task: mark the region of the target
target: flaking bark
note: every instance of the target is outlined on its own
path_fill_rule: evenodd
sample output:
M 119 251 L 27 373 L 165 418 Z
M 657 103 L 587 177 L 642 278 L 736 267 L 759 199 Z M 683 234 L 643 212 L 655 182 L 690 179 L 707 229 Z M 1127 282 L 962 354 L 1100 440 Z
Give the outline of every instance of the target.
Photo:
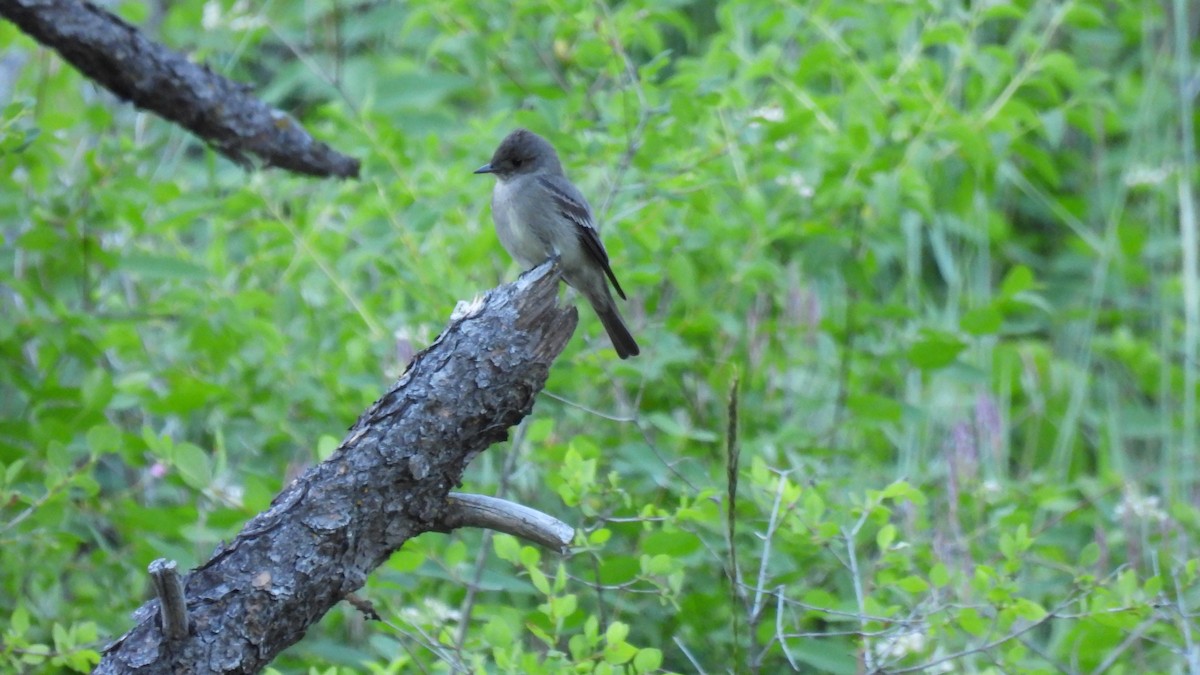
M 458 315 L 434 343 L 418 355 L 403 376 L 357 420 L 334 455 L 293 481 L 229 544 L 219 547 L 211 559 L 188 574 L 184 582 L 190 633 L 182 640 L 167 644 L 158 619 L 158 600 L 149 601 L 134 614 L 137 625 L 108 648 L 95 673 L 256 673 L 284 648 L 294 643 L 337 602 L 363 585 L 369 574 L 410 538 L 431 530 L 446 530 L 447 493 L 460 482 L 466 464 L 490 445 L 507 438 L 507 430 L 531 412 L 536 394 L 543 388 L 551 362 L 559 355 L 576 326 L 576 311 L 557 304 L 558 270 L 547 263 L 492 291 Z

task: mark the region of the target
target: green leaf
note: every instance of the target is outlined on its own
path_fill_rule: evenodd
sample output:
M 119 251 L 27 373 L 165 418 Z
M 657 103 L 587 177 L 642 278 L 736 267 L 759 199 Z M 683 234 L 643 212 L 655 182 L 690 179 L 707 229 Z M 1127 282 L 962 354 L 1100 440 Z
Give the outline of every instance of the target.
M 30 626 L 30 618 L 27 609 L 22 605 L 18 605 L 14 610 L 10 618 L 8 634 L 14 637 L 19 637 L 25 635 Z
M 637 558 L 630 556 L 612 554 L 604 557 L 600 562 L 600 582 L 607 585 L 616 585 L 628 583 L 637 577 L 641 570 L 641 565 Z
M 1158 574 L 1147 579 L 1143 586 L 1143 593 L 1148 598 L 1155 598 L 1163 591 L 1163 577 Z
M 964 24 L 957 20 L 943 20 L 926 29 L 921 35 L 921 43 L 927 46 L 946 44 L 958 44 L 962 42 L 965 36 Z
M 551 588 L 548 580 L 544 573 L 539 568 L 529 568 L 528 572 L 530 576 L 531 583 L 538 592 L 544 595 L 551 595 Z
M 613 532 L 607 528 L 599 528 L 588 535 L 588 545 L 595 547 L 600 547 L 610 540 Z
M 388 562 L 390 568 L 401 573 L 411 573 L 416 572 L 427 559 L 426 554 L 422 551 L 416 550 L 412 550 L 412 547 L 406 546 L 392 555 Z
M 322 434 L 317 441 L 317 460 L 324 461 L 331 457 L 341 443 L 337 438 L 327 434 Z
M 897 581 L 895 586 L 906 592 L 913 594 L 920 594 L 929 591 L 930 587 L 929 583 L 920 577 L 915 575 L 909 575 Z
M 885 552 L 890 548 L 896 537 L 897 533 L 897 529 L 892 523 L 885 525 L 877 532 L 876 539 L 877 546 L 881 552 Z
M 121 430 L 109 424 L 102 424 L 90 428 L 87 433 L 87 442 L 90 452 L 96 456 L 118 451 L 123 441 Z
M 935 586 L 939 588 L 943 588 L 949 584 L 951 579 L 948 569 L 945 564 L 939 562 L 929 571 L 930 582 Z
M 662 667 L 663 657 L 661 650 L 652 648 L 645 648 L 637 651 L 632 662 L 636 673 L 648 673 L 657 671 Z
M 578 602 L 577 597 L 573 594 L 567 594 L 562 596 L 551 597 L 549 600 L 550 616 L 556 619 L 566 619 L 575 613 L 578 607 Z
M 516 636 L 512 630 L 512 623 L 507 619 L 498 616 L 494 617 L 484 625 L 484 641 L 494 647 L 505 647 L 511 645 Z
M 21 472 L 27 461 L 26 459 L 18 459 L 14 461 L 4 469 L 4 479 L 3 484 L 10 485 L 14 483 Z M 4 466 L 1 462 L 0 466 Z
M 171 280 L 186 280 L 191 281 L 208 279 L 209 273 L 205 268 L 190 261 L 178 258 L 154 254 L 133 252 L 123 255 L 119 262 L 120 269 L 132 276 L 142 279 Z
M 957 620 L 959 626 L 966 632 L 976 637 L 979 637 L 989 632 L 990 622 L 981 616 L 976 609 L 968 607 L 961 610 L 958 615 Z
M 520 557 L 520 543 L 516 538 L 510 535 L 502 534 L 497 534 L 493 539 L 493 547 L 495 552 L 500 559 L 513 564 L 518 564 Z
M 999 19 L 1016 20 L 1024 18 L 1025 12 L 1019 7 L 1012 3 L 1006 2 L 997 2 L 986 5 L 980 13 L 980 17 L 982 21 L 995 20 Z
M 604 658 L 606 662 L 614 665 L 618 665 L 627 663 L 635 656 L 638 651 L 636 647 L 624 642 L 614 644 L 610 643 L 605 649 Z
M 537 568 L 540 564 L 541 553 L 536 548 L 529 546 L 522 546 L 520 550 L 519 557 L 520 562 L 523 567 L 528 570 Z
M 651 556 L 642 556 L 642 565 L 644 574 L 662 576 L 670 573 L 674 566 L 674 562 L 671 556 L 662 554 Z
M 629 625 L 619 621 L 615 621 L 611 623 L 606 631 L 605 638 L 607 644 L 611 645 L 624 643 L 629 634 Z
M 686 426 L 672 416 L 657 411 L 646 416 L 647 421 L 664 433 L 670 436 L 689 439 L 704 442 L 712 442 L 718 440 L 719 436 L 715 432 L 705 429 L 700 429 L 690 425 Z
M 1095 28 L 1107 25 L 1109 21 L 1101 7 L 1091 5 L 1087 3 L 1071 3 L 1064 6 L 1065 16 L 1063 20 L 1066 25 L 1078 28 Z
M 922 370 L 936 370 L 951 364 L 966 347 L 965 343 L 952 334 L 930 329 L 925 329 L 921 331 L 919 339 L 908 349 L 908 358 L 913 365 Z
M 568 649 L 572 659 L 578 662 L 585 662 L 590 656 L 592 651 L 587 639 L 583 634 L 575 634 L 570 637 L 568 641 Z
M 1040 118 L 1042 125 L 1044 136 L 1051 147 L 1057 148 L 1062 144 L 1066 129 L 1066 121 L 1064 112 L 1060 109 L 1056 109 L 1041 113 Z
M 662 554 L 677 557 L 682 557 L 701 549 L 702 541 L 693 533 L 678 531 L 659 531 L 648 533 L 643 540 L 641 548 L 644 553 L 650 555 L 657 555 Z
M 82 402 L 87 410 L 103 410 L 112 399 L 115 389 L 112 379 L 107 371 L 100 369 L 95 369 L 88 373 L 84 380 L 82 388 Z
M 899 402 L 887 397 L 870 393 L 857 393 L 848 397 L 847 403 L 850 410 L 854 413 L 857 419 L 882 422 L 895 422 L 901 419 L 903 412 L 903 407 Z
M 792 655 L 799 661 L 811 667 L 806 672 L 820 673 L 834 675 L 854 675 L 860 671 L 859 665 L 855 661 L 854 656 L 855 650 L 853 644 L 847 640 L 825 639 L 821 640 L 807 640 L 799 641 L 790 648 Z
M 1001 284 L 1001 296 L 1009 300 L 1018 294 L 1032 289 L 1035 285 L 1034 276 L 1031 270 L 1027 267 L 1023 265 L 1018 265 L 1010 270 Z
M 918 505 L 922 505 L 926 503 L 926 495 L 907 481 L 893 481 L 884 488 L 879 494 L 881 499 L 896 501 L 906 500 Z
M 1047 612 L 1041 605 L 1026 598 L 1018 598 L 1012 608 L 1020 618 L 1030 621 L 1039 621 L 1045 617 Z
M 183 442 L 173 446 L 171 459 L 173 464 L 179 472 L 180 476 L 188 486 L 198 490 L 208 489 L 213 481 L 212 463 L 208 453 L 194 444 Z
M 814 524 L 822 520 L 825 513 L 826 508 L 824 500 L 818 492 L 810 489 L 804 497 L 804 514 L 806 523 Z
M 71 650 L 74 646 L 74 640 L 68 631 L 61 623 L 55 622 L 52 627 L 52 633 L 55 650 L 59 652 L 65 652 Z
M 960 321 L 960 327 L 969 334 L 976 335 L 987 335 L 996 334 L 1003 325 L 1003 316 L 994 306 L 988 306 L 972 309 L 965 313 Z
M 531 634 L 543 643 L 547 647 L 554 647 L 557 641 L 544 629 L 532 622 L 527 622 L 526 627 L 530 634 Z
M 1099 546 L 1096 542 L 1090 542 L 1081 549 L 1077 563 L 1080 568 L 1087 568 L 1093 566 L 1099 561 L 1101 554 L 1101 550 Z
M 561 593 L 566 589 L 568 582 L 568 575 L 565 565 L 560 561 L 557 566 L 556 573 L 554 577 L 553 589 L 554 593 Z

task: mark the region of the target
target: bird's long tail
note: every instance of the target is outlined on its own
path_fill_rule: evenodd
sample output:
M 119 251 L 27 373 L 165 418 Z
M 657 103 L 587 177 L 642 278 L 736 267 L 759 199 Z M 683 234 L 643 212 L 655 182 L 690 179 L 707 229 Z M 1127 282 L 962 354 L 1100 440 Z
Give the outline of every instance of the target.
M 618 312 L 614 303 L 610 296 L 607 303 L 592 303 L 618 355 L 622 359 L 638 355 L 640 351 L 639 346 L 629 331 Z

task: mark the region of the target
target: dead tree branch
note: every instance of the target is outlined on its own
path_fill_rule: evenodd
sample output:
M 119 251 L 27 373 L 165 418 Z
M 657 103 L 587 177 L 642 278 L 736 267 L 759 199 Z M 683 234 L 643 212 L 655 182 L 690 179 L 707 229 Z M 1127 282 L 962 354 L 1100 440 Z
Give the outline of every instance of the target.
M 415 535 L 481 522 L 469 512 L 481 506 L 469 497 L 447 498 L 469 462 L 490 445 L 506 438 L 508 429 L 531 412 L 536 394 L 544 387 L 550 365 L 564 347 L 577 324 L 575 309 L 557 305 L 558 269 L 547 263 L 461 309 L 436 342 L 417 356 L 403 376 L 358 419 L 335 454 L 288 485 L 273 501 L 271 508 L 252 519 L 231 543 L 219 547 L 211 559 L 188 574 L 184 582 L 189 633 L 179 641 L 168 641 L 163 633 L 156 599 L 135 612 L 136 626 L 108 648 L 95 673 L 256 673 L 283 649 L 301 639 L 307 628 L 344 597 L 361 587 L 373 570 Z
M 250 154 L 266 165 L 313 176 L 346 178 L 359 176 L 359 161 L 339 153 L 315 139 L 290 116 L 271 107 L 249 94 L 248 87 L 230 80 L 151 40 L 135 27 L 92 3 L 81 0 L 2 0 L 0 14 L 40 43 L 57 51 L 69 64 L 122 99 L 187 128 L 232 161 L 244 166 L 251 166 Z

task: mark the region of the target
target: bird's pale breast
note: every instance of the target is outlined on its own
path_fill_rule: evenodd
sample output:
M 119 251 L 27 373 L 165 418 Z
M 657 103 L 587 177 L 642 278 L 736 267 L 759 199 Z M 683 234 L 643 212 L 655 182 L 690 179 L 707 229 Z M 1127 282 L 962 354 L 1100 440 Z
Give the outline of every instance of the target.
M 556 253 L 563 257 L 565 263 L 574 263 L 582 253 L 577 236 L 566 220 L 559 216 L 548 195 L 542 195 L 537 185 L 521 186 L 518 180 L 497 182 L 493 196 L 493 208 L 498 237 L 506 250 L 524 267 L 534 267 Z M 528 189 L 523 199 L 513 198 L 513 191 Z

